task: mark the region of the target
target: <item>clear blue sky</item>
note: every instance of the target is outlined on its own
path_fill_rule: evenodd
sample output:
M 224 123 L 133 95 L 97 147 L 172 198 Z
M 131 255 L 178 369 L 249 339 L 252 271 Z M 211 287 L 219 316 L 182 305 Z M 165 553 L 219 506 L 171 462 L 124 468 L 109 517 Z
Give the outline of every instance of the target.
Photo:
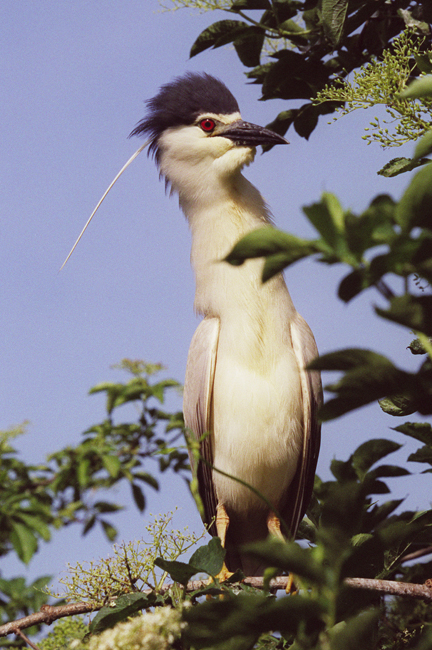
M 153 162 L 143 153 L 113 189 L 63 272 L 57 271 L 97 201 L 118 170 L 141 143 L 126 137 L 144 114 L 144 100 L 153 96 L 161 84 L 187 71 L 206 71 L 221 78 L 238 98 L 244 119 L 263 124 L 270 122 L 278 111 L 289 106 L 279 101 L 259 102 L 259 86 L 246 85 L 244 70 L 231 46 L 188 59 L 189 49 L 199 32 L 213 21 L 226 17 L 220 13 L 200 14 L 187 10 L 161 14 L 157 0 L 51 2 L 47 0 L 2 0 L 0 13 L 2 27 L 1 72 L 2 96 L 1 214 L 2 252 L 0 259 L 1 324 L 0 429 L 29 419 L 29 433 L 17 443 L 28 462 L 43 461 L 46 454 L 78 442 L 82 431 L 104 418 L 104 398 L 86 395 L 89 388 L 101 381 L 125 377 L 109 367 L 125 357 L 162 362 L 170 375 L 183 382 L 188 346 L 197 323 L 193 310 L 194 284 L 189 262 L 190 235 L 175 198 L 168 199 Z M 344 206 L 360 212 L 377 193 L 387 192 L 398 198 L 409 181 L 408 174 L 389 180 L 375 174 L 393 155 L 410 155 L 411 148 L 387 152 L 364 144 L 360 137 L 371 115 L 362 110 L 329 126 L 323 118 L 308 142 L 289 131 L 290 144 L 258 157 L 245 175 L 257 185 L 271 206 L 277 225 L 302 237 L 314 234 L 300 208 L 318 199 L 323 189 L 337 194 Z M 335 288 L 344 270 L 307 261 L 289 270 L 286 279 L 297 309 L 311 325 L 322 353 L 349 346 L 370 347 L 383 352 L 405 367 L 414 367 L 406 348 L 410 334 L 373 316 L 373 307 L 381 298 L 371 291 L 346 307 L 335 298 Z M 67 564 L 109 554 L 110 546 L 98 532 L 82 539 L 77 528 L 55 533 L 53 543 L 43 546 L 28 569 L 6 557 L 0 566 L 5 578 L 20 572 L 33 578 L 43 573 L 59 574 Z M 365 438 L 391 436 L 390 427 L 401 423 L 381 413 L 376 405 L 324 426 L 319 474 L 327 479 L 330 458 L 345 459 Z M 179 477 L 163 479 L 161 494 L 148 492 L 149 510 L 142 517 L 130 502 L 128 489 L 117 496 L 130 507 L 112 522 L 120 528 L 120 539 L 141 538 L 148 512 L 163 512 L 181 507 L 174 524 L 200 530 L 200 520 L 190 496 Z M 426 477 L 404 482 L 409 507 L 427 506 Z M 408 456 L 408 444 L 395 460 Z

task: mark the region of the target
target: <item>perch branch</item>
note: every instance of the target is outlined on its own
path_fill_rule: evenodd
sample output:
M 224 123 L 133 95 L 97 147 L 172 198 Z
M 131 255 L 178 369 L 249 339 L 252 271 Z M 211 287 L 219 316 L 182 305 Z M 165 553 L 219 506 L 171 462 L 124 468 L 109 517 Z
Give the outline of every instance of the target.
M 12 634 L 19 634 L 20 630 L 42 623 L 49 625 L 63 617 L 88 613 L 99 610 L 102 605 L 88 602 L 79 602 L 66 605 L 58 606 L 43 605 L 40 611 L 17 620 L 0 625 L 0 637 Z M 419 584 L 361 578 L 345 578 L 344 583 L 351 588 L 368 590 L 390 595 L 403 596 L 422 599 L 426 601 L 432 601 L 432 580 L 428 580 L 425 584 Z M 289 576 L 279 576 L 270 581 L 270 590 L 285 590 Z M 189 581 L 186 591 L 193 592 L 209 586 L 206 580 Z M 257 588 L 263 588 L 263 577 L 248 577 L 242 582 Z M 173 584 L 165 584 L 158 591 L 163 594 L 172 588 Z M 150 594 L 153 590 L 149 589 L 142 592 L 144 594 Z

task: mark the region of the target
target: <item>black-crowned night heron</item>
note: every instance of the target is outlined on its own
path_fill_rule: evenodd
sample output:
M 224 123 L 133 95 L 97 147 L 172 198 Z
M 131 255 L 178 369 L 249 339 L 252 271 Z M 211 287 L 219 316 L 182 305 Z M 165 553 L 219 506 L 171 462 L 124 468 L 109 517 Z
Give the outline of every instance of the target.
M 278 275 L 264 285 L 261 280 L 263 259 L 251 259 L 238 268 L 222 261 L 241 237 L 254 229 L 272 225 L 269 213 L 261 194 L 241 173 L 242 168 L 253 161 L 257 145 L 285 144 L 286 140 L 272 131 L 243 121 L 235 98 L 222 82 L 206 74 L 187 74 L 162 87 L 157 95 L 147 103 L 149 112 L 133 131 L 132 135 L 146 134 L 160 171 L 173 191 L 178 193 L 180 205 L 188 221 L 192 235 L 191 260 L 196 279 L 195 310 L 204 316 L 193 337 L 188 356 L 183 406 L 186 425 L 201 444 L 202 461 L 194 468 L 205 510 L 205 522 L 212 525 L 211 532 L 218 535 L 227 550 L 226 565 L 231 572 L 240 567 L 247 576 L 261 571 L 251 559 L 239 552 L 240 545 L 265 538 L 269 531 L 280 536 L 279 521 L 273 511 L 279 512 L 293 537 L 310 499 L 321 436 L 316 412 L 321 399 L 320 376 L 305 370 L 306 364 L 318 355 L 312 331 L 295 309 L 282 276 Z M 226 475 L 235 477 L 255 488 L 272 507 L 247 487 Z
M 316 414 L 322 397 L 319 374 L 306 371 L 305 366 L 318 354 L 312 331 L 295 309 L 281 273 L 263 285 L 262 280 L 263 259 L 251 259 L 238 268 L 222 261 L 241 237 L 254 229 L 271 226 L 271 218 L 261 194 L 241 173 L 242 168 L 253 161 L 257 145 L 287 144 L 286 140 L 272 131 L 242 120 L 237 102 L 222 81 L 206 74 L 186 74 L 161 88 L 158 94 L 147 102 L 149 114 L 136 126 L 131 135 L 146 135 L 160 171 L 173 192 L 178 192 L 180 205 L 188 221 L 192 235 L 191 260 L 196 279 L 195 310 L 204 316 L 193 337 L 188 356 L 184 395 L 184 420 L 194 438 L 201 443 L 202 460 L 193 466 L 211 534 L 219 536 L 227 551 L 226 566 L 231 572 L 239 568 L 247 575 L 258 575 L 263 568 L 238 549 L 244 544 L 265 538 L 269 532 L 281 537 L 279 514 L 293 538 L 310 499 L 320 442 L 320 429 Z

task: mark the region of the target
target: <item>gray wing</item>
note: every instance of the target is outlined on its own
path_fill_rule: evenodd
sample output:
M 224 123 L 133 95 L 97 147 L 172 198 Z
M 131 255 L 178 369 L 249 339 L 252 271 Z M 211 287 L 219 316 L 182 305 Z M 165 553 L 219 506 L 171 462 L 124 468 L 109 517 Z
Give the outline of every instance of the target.
M 217 500 L 213 482 L 211 466 L 213 462 L 213 458 L 211 440 L 212 424 L 212 405 L 214 378 L 220 326 L 220 321 L 216 318 L 206 318 L 199 325 L 192 339 L 188 354 L 183 402 L 184 420 L 190 434 L 195 441 L 200 441 L 204 435 L 204 439 L 200 443 L 200 454 L 205 462 L 198 462 L 189 454 L 193 475 L 197 478 L 199 493 L 204 506 L 204 522 L 209 525 L 213 520 L 216 514 Z M 213 535 L 217 534 L 214 522 L 209 531 Z
M 303 449 L 295 477 L 288 489 L 287 496 L 281 513 L 283 518 L 290 527 L 293 538 L 308 506 L 313 489 L 314 479 L 320 444 L 320 435 L 321 427 L 317 414 L 322 402 L 322 389 L 320 373 L 316 371 L 308 371 L 304 369 L 318 354 L 316 343 L 313 335 L 306 321 L 297 313 L 290 326 L 293 348 L 300 370 L 303 404 Z

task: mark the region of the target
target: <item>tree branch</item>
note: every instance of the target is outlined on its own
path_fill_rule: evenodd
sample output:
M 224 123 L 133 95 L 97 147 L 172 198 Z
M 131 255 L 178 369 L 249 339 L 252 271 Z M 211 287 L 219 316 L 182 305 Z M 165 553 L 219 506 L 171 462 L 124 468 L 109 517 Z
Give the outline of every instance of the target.
M 49 625 L 63 617 L 89 613 L 101 609 L 102 604 L 87 602 L 79 602 L 67 605 L 57 606 L 43 605 L 40 611 L 12 622 L 0 625 L 0 637 L 12 634 L 19 634 L 20 630 L 42 623 Z M 380 593 L 422 599 L 426 601 L 432 601 L 432 580 L 428 580 L 425 584 L 420 584 L 362 578 L 345 578 L 344 584 L 352 588 L 373 591 Z M 271 591 L 285 590 L 289 579 L 289 576 L 278 576 L 270 581 L 270 587 Z M 189 581 L 186 592 L 193 592 L 209 586 L 207 580 Z M 257 588 L 263 588 L 263 577 L 247 577 L 242 582 Z M 173 587 L 172 583 L 164 585 L 158 589 L 158 593 L 164 594 Z M 145 594 L 151 594 L 154 589 L 148 589 L 141 592 Z
M 63 617 L 70 616 L 92 612 L 100 609 L 101 605 L 93 603 L 83 602 L 73 603 L 68 605 L 58 606 L 43 605 L 40 611 L 8 623 L 0 625 L 0 637 L 14 633 L 15 635 L 20 630 L 36 625 L 44 623 L 50 626 L 54 621 Z
M 19 628 L 15 632 L 16 636 L 20 637 L 32 650 L 39 650 L 38 646 L 33 643 Z
M 428 555 L 432 553 L 432 546 L 428 546 L 406 555 L 402 557 L 400 561 L 401 563 L 409 561 Z

